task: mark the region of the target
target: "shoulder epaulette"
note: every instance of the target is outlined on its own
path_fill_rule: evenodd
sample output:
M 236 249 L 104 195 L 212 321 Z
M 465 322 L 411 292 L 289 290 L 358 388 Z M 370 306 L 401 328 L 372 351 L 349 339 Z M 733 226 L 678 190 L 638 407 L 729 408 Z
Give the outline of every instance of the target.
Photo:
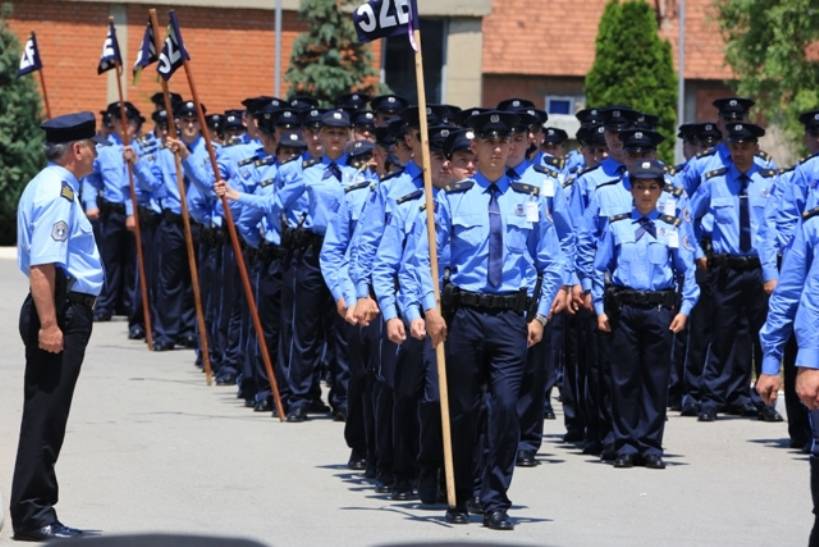
M 805 221 L 815 216 L 819 216 L 819 207 L 817 207 L 810 210 L 806 211 L 802 214 L 803 221 Z
M 780 172 L 775 169 L 766 169 L 760 171 L 760 175 L 763 177 L 768 178 L 778 175 L 779 173 Z
M 605 181 L 602 182 L 596 185 L 595 190 L 600 188 L 618 183 L 621 179 L 617 178 L 618 179 L 613 179 Z
M 304 159 L 302 163 L 302 169 L 306 169 L 315 165 L 319 164 L 322 160 L 319 158 L 311 158 L 309 159 Z
M 680 187 L 677 187 L 670 183 L 665 185 L 663 191 L 670 194 L 676 198 L 678 198 L 683 195 L 684 189 Z
M 299 159 L 299 156 L 294 156 L 289 159 L 285 161 L 280 164 L 280 167 L 291 163 Z
M 370 181 L 366 179 L 362 180 L 344 188 L 345 194 L 353 191 L 367 187 L 370 185 Z
M 706 180 L 713 178 L 717 176 L 723 175 L 727 172 L 727 168 L 723 167 L 708 172 L 704 175 Z
M 243 159 L 238 162 L 238 166 L 243 167 L 252 164 L 257 161 L 257 157 L 258 156 L 254 155 L 253 156 Z
M 771 161 L 771 156 L 765 152 L 760 150 L 760 151 L 755 154 L 755 156 L 761 158 L 766 161 Z
M 673 176 L 675 175 L 681 171 L 685 165 L 686 164 L 682 163 L 674 166 L 669 166 L 668 164 L 665 168 L 666 175 Z
M 509 167 L 506 171 L 506 176 L 511 179 L 516 180 L 520 179 L 520 175 L 513 169 Z
M 75 194 L 73 189 L 69 183 L 63 180 L 61 184 L 60 196 L 66 199 L 73 203 Z
M 542 165 L 534 165 L 533 167 L 535 171 L 541 174 L 553 177 L 555 176 L 555 172 L 549 169 Z
M 711 147 L 702 152 L 698 153 L 695 157 L 698 158 L 702 158 L 710 156 L 716 153 L 716 148 L 712 147 Z
M 404 172 L 404 168 L 400 169 L 387 174 L 383 177 L 380 179 L 380 183 L 385 181 L 393 178 L 396 177 Z
M 626 219 L 631 217 L 631 213 L 622 213 L 609 217 L 609 222 L 612 222 L 611 223 Z
M 576 180 L 576 176 L 575 175 L 571 175 L 567 177 L 566 177 L 564 181 L 562 182 L 562 186 L 565 190 L 565 188 L 569 188 L 574 182 Z
M 517 192 L 537 196 L 540 192 L 540 187 L 520 182 L 511 182 L 510 185 L 511 189 Z
M 792 166 L 785 168 L 780 169 L 779 174 L 782 175 L 788 173 L 792 171 L 796 168 L 796 165 L 792 165 Z
M 558 169 L 562 169 L 564 163 L 562 159 L 555 156 L 548 155 L 550 156 L 543 155 L 543 163 L 550 165 Z
M 801 159 L 798 163 L 799 164 L 801 164 L 806 162 L 814 158 L 819 157 L 819 152 L 816 153 L 811 155 L 807 157 Z
M 273 178 L 269 178 L 259 182 L 259 186 L 262 187 L 266 187 L 273 183 L 275 179 Z
M 258 167 L 273 165 L 277 160 L 276 156 L 271 155 L 260 159 L 257 159 L 254 163 L 255 166 Z
M 416 190 L 397 199 L 396 200 L 396 204 L 400 205 L 401 204 L 411 200 L 417 199 L 419 197 L 423 195 L 423 190 L 417 188 Z
M 658 218 L 664 222 L 676 227 L 680 225 L 681 223 L 680 219 L 669 215 L 662 215 Z
M 473 179 L 465 179 L 455 183 L 446 187 L 445 190 L 446 193 L 454 193 L 463 192 L 473 187 L 475 183 Z

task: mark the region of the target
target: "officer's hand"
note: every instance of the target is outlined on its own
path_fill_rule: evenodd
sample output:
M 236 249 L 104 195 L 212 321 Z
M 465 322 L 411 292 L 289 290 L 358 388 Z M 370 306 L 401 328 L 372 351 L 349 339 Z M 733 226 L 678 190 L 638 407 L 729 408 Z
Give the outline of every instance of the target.
M 170 149 L 174 153 L 179 155 L 180 159 L 184 160 L 188 157 L 190 153 L 185 144 L 181 140 L 170 137 L 166 137 L 166 147 Z
M 354 326 L 358 324 L 358 322 L 355 316 L 355 311 L 353 307 L 348 307 L 344 316 L 345 321 L 349 324 Z
M 527 347 L 531 348 L 541 342 L 543 335 L 544 327 L 538 320 L 533 320 L 528 323 Z
M 92 208 L 94 209 L 89 209 L 86 211 L 86 215 L 89 220 L 98 220 L 100 215 L 100 212 L 98 208 Z
M 573 285 L 571 291 L 571 303 L 569 307 L 569 313 L 574 314 L 580 310 L 583 305 L 584 300 L 583 295 L 583 290 L 580 284 L 576 285 Z
M 387 336 L 390 341 L 397 345 L 402 344 L 406 339 L 406 334 L 403 322 L 400 318 L 392 318 L 387 322 L 386 327 Z
M 562 312 L 566 309 L 566 292 L 562 287 L 557 293 L 552 304 L 550 311 L 550 317 L 558 314 Z
M 135 231 L 136 227 L 135 219 L 133 215 L 129 215 L 126 219 L 126 224 L 125 222 L 126 228 L 130 231 Z
M 610 333 L 611 329 L 608 316 L 606 314 L 602 314 L 597 316 L 597 325 L 599 330 L 603 332 Z
M 708 271 L 708 260 L 707 256 L 705 256 L 698 259 L 697 260 L 697 265 L 700 270 L 704 271 Z
M 44 326 L 40 328 L 38 335 L 38 345 L 40 349 L 50 353 L 59 353 L 63 351 L 63 333 L 59 327 L 55 323 L 54 325 Z
M 344 298 L 342 297 L 336 302 L 337 314 L 343 318 L 345 318 L 347 314 L 347 307 Z
M 427 336 L 425 323 L 423 319 L 419 318 L 414 320 L 410 324 L 410 333 L 412 337 L 419 340 L 422 340 Z
M 797 373 L 796 382 L 796 392 L 800 400 L 808 409 L 813 410 L 819 409 L 819 370 L 815 369 L 800 367 Z
M 129 145 L 123 147 L 123 154 L 125 161 L 133 165 L 137 161 L 137 157 L 132 147 Z
M 437 309 L 426 310 L 425 316 L 426 320 L 426 329 L 432 341 L 433 347 L 437 347 L 441 343 L 445 341 L 447 336 L 447 327 L 446 322 L 440 313 Z
M 240 193 L 236 190 L 230 186 L 224 181 L 219 179 L 214 182 L 214 191 L 218 197 L 225 197 L 230 200 L 235 201 L 240 200 Z
M 778 279 L 773 279 L 766 282 L 764 283 L 763 288 L 764 292 L 769 296 L 773 293 L 776 288 L 778 283 Z
M 685 329 L 687 321 L 687 316 L 679 312 L 673 319 L 670 325 L 669 330 L 675 334 L 677 334 L 681 332 Z
M 762 373 L 758 378 L 756 382 L 755 389 L 765 404 L 769 406 L 773 405 L 776 401 L 782 382 L 779 375 L 771 375 Z
M 593 311 L 593 305 L 592 296 L 590 292 L 588 293 L 584 293 L 583 300 L 583 308 L 584 308 L 588 311 Z

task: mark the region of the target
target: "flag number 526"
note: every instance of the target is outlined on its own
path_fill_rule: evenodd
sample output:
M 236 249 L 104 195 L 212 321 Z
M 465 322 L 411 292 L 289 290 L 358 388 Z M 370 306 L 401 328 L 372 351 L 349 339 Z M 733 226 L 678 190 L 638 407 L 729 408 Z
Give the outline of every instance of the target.
M 387 29 L 400 25 L 405 25 L 409 22 L 410 10 L 409 0 L 381 0 L 378 20 L 376 20 L 373 4 L 377 7 L 377 3 L 367 3 L 360 6 L 357 10 L 357 14 L 361 18 L 358 22 L 361 29 L 365 32 L 370 33 L 374 31 L 378 28 Z

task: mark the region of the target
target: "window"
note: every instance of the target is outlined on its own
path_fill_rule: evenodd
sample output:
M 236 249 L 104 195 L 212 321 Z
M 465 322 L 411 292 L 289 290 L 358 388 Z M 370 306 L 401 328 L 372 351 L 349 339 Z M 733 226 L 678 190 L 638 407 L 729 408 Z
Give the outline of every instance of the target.
M 546 110 L 549 115 L 573 115 L 575 111 L 574 105 L 575 101 L 574 97 L 564 96 L 546 96 Z
M 412 104 L 417 104 L 417 91 L 415 77 L 415 56 L 407 36 L 403 35 L 385 39 L 383 59 L 384 80 L 394 93 L 405 98 Z M 443 69 L 446 58 L 446 22 L 442 20 L 422 18 L 420 27 L 422 31 L 422 45 L 424 64 L 424 76 L 428 103 L 440 103 L 443 92 L 442 86 L 443 80 Z

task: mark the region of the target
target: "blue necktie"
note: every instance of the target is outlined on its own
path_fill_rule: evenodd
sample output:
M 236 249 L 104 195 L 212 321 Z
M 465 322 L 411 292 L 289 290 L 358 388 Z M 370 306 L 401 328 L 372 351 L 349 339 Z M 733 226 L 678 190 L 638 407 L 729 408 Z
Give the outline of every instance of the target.
M 639 225 L 635 233 L 636 241 L 639 241 L 645 233 L 650 233 L 656 240 L 656 231 L 654 223 L 649 219 L 645 217 L 641 217 L 638 221 Z
M 503 229 L 500 209 L 498 201 L 498 197 L 500 190 L 497 185 L 493 183 L 488 187 L 491 195 L 489 203 L 489 253 L 488 280 L 491 286 L 496 287 L 500 286 L 502 279 L 503 255 Z
M 750 181 L 746 174 L 742 174 L 739 179 L 741 185 L 739 198 L 740 204 L 739 216 L 740 234 L 740 252 L 747 252 L 751 250 L 751 236 L 750 217 L 748 193 L 748 185 Z
M 340 169 L 338 165 L 333 160 L 327 167 L 322 178 L 322 180 L 326 179 L 332 176 L 336 178 L 340 183 L 342 178 L 342 174 Z

